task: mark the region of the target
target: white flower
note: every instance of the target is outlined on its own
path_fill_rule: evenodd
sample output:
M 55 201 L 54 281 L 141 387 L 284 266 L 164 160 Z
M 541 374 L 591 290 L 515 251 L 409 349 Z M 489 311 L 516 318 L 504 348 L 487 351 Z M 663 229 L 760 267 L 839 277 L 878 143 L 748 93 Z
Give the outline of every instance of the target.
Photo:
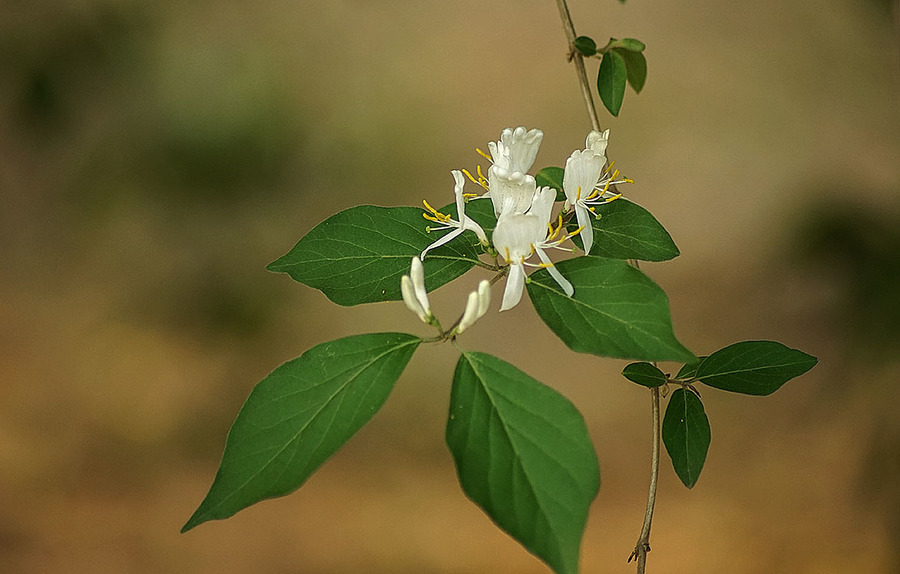
M 489 142 L 488 146 L 493 164 L 491 168 L 498 176 L 509 179 L 515 182 L 521 181 L 534 162 L 543 137 L 543 131 L 536 129 L 527 130 L 521 126 L 514 129 L 509 128 L 503 129 L 499 142 Z
M 609 134 L 610 130 L 608 129 L 602 132 L 594 130 L 590 132 L 586 138 L 586 149 L 592 150 L 595 154 L 603 157 L 605 164 L 606 150 L 608 143 Z
M 619 179 L 619 170 L 610 171 L 614 164 L 604 168 L 606 162 L 605 151 L 608 139 L 608 130 L 602 133 L 594 131 L 587 138 L 588 149 L 574 151 L 566 163 L 563 181 L 563 187 L 566 197 L 565 210 L 574 205 L 578 225 L 582 228 L 581 235 L 585 253 L 589 253 L 593 243 L 593 229 L 591 225 L 591 215 L 596 215 L 594 206 L 611 202 L 622 195 L 610 190 L 610 186 L 623 183 L 632 183 L 632 180 L 625 178 Z
M 422 262 L 418 257 L 412 257 L 410 275 L 404 275 L 401 280 L 401 291 L 402 297 L 407 307 L 412 311 L 426 324 L 431 324 L 433 320 L 433 315 L 431 311 L 424 282 L 424 270 Z
M 514 129 L 509 128 L 503 129 L 499 142 L 488 142 L 489 154 L 476 150 L 492 163 L 486 177 L 479 166 L 476 178 L 467 171 L 463 170 L 466 176 L 485 190 L 482 198 L 490 197 L 493 204 L 495 216 L 499 217 L 506 205 L 515 213 L 523 213 L 529 209 L 536 189 L 534 177 L 525 173 L 532 167 L 543 137 L 543 132 L 537 129 L 527 130 L 521 126 Z M 509 198 L 514 199 L 510 204 L 506 203 Z
M 500 217 L 504 211 L 511 213 L 523 213 L 530 208 L 536 192 L 536 181 L 531 175 L 524 175 L 519 181 L 498 175 L 492 168 L 488 172 L 489 190 L 489 196 L 493 204 L 495 216 Z
M 424 259 L 428 251 L 434 248 L 439 247 L 449 242 L 467 230 L 474 231 L 483 245 L 489 244 L 486 234 L 479 224 L 465 214 L 465 201 L 463 190 L 465 181 L 462 174 L 459 170 L 451 171 L 455 181 L 455 193 L 457 212 L 459 217 L 459 221 L 453 219 L 448 215 L 438 212 L 425 201 L 423 202 L 428 212 L 422 215 L 430 221 L 441 224 L 441 227 L 431 228 L 430 230 L 452 229 L 453 230 L 431 244 L 422 251 L 420 257 Z
M 500 311 L 508 310 L 520 302 L 525 282 L 525 265 L 541 267 L 545 267 L 567 295 L 571 296 L 574 292 L 574 288 L 553 265 L 544 250 L 557 246 L 571 236 L 561 234 L 562 220 L 554 229 L 550 224 L 550 217 L 556 194 L 552 188 L 544 187 L 537 191 L 528 213 L 514 213 L 505 209 L 498 222 L 493 235 L 494 246 L 510 267 Z M 541 261 L 539 265 L 525 263 L 536 252 Z
M 487 280 L 482 280 L 479 284 L 478 289 L 470 293 L 468 297 L 464 313 L 458 325 L 454 330 L 454 334 L 460 334 L 471 326 L 487 312 L 490 302 L 490 282 Z

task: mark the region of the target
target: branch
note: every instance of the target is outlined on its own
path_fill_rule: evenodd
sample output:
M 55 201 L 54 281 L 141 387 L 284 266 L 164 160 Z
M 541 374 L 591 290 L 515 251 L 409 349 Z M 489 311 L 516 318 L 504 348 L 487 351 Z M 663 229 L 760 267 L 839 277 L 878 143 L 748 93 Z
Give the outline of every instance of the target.
M 590 86 L 588 82 L 583 55 L 575 49 L 574 41 L 577 36 L 574 27 L 567 5 L 566 0 L 557 0 L 560 15 L 567 39 L 569 51 L 569 59 L 574 61 L 577 75 L 584 101 L 592 124 L 592 128 L 597 131 L 602 131 L 596 107 L 595 107 Z
M 659 471 L 660 449 L 660 392 L 658 387 L 651 389 L 652 409 L 652 423 L 653 429 L 651 475 L 647 506 L 641 534 L 632 553 L 628 559 L 629 564 L 636 557 L 638 574 L 644 574 L 647 555 L 650 551 L 649 538 L 657 491 Z

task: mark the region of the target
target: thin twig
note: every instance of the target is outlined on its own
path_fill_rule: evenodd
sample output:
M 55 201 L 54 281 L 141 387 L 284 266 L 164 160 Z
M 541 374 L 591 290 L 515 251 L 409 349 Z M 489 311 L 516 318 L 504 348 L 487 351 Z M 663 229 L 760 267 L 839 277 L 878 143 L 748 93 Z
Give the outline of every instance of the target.
M 637 559 L 637 574 L 644 574 L 646 565 L 647 554 L 650 550 L 649 539 L 656 498 L 659 472 L 660 448 L 660 392 L 658 387 L 651 389 L 652 409 L 652 423 L 653 429 L 651 474 L 647 506 L 641 534 L 628 560 L 629 564 L 632 559 Z
M 645 574 L 647 554 L 650 550 L 649 540 L 658 484 L 660 452 L 660 393 L 659 388 L 652 388 L 651 392 L 652 406 L 652 423 L 653 429 L 651 473 L 647 507 L 640 537 L 631 555 L 628 559 L 629 564 L 636 557 L 638 574 Z M 601 131 L 598 113 L 593 100 L 591 88 L 588 82 L 583 56 L 575 47 L 574 42 L 577 36 L 567 5 L 566 0 L 556 0 L 569 48 L 569 59 L 575 63 L 576 73 L 586 107 L 594 130 Z M 639 262 L 633 259 L 628 261 L 634 268 L 639 268 Z
M 584 61 L 582 54 L 575 49 L 574 42 L 577 36 L 574 27 L 567 5 L 566 0 L 557 0 L 560 15 L 567 39 L 570 59 L 574 61 L 577 75 L 584 101 L 594 130 L 602 131 L 597 110 L 594 103 L 591 90 L 588 81 Z

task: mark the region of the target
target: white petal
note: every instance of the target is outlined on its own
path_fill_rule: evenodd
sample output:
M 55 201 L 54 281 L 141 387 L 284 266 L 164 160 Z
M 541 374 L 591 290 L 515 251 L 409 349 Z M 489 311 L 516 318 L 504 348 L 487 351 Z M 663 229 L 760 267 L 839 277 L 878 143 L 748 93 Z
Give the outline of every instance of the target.
M 407 307 L 419 317 L 423 322 L 428 323 L 428 316 L 417 299 L 416 298 L 410 277 L 408 275 L 404 275 L 401 279 L 401 292 L 403 300 Z
M 577 200 L 586 198 L 592 193 L 600 178 L 604 160 L 589 150 L 577 150 L 568 158 L 564 172 L 563 185 L 564 191 L 569 202 L 574 204 Z
M 465 215 L 462 230 L 469 230 L 475 232 L 478 237 L 480 242 L 484 245 L 488 245 L 490 243 L 484 231 L 480 225 L 472 219 Z
M 456 329 L 456 333 L 461 333 L 473 324 L 478 319 L 479 297 L 477 292 L 471 292 L 468 296 L 466 307 L 462 317 Z
M 465 201 L 463 195 L 465 180 L 461 171 L 457 170 L 452 170 L 451 173 L 455 181 L 455 187 L 454 191 L 458 217 L 460 221 L 463 221 Z
M 478 316 L 479 318 L 485 314 L 489 308 L 491 295 L 491 286 L 489 280 L 483 280 L 479 283 L 478 290 L 479 303 L 478 312 Z
M 543 250 L 537 247 L 536 251 L 543 264 L 547 265 L 546 269 L 551 276 L 559 285 L 563 290 L 570 298 L 574 293 L 574 288 L 570 282 L 566 279 L 552 263 L 549 258 Z
M 439 239 L 424 249 L 422 253 L 420 254 L 420 258 L 424 259 L 428 251 L 446 244 L 463 233 L 464 229 L 462 228 L 456 228 Z
M 465 201 L 463 194 L 465 181 L 462 172 L 458 170 L 451 171 L 456 183 L 454 190 L 458 215 L 461 229 L 475 232 L 482 244 L 487 246 L 489 243 L 486 234 L 479 224 L 465 214 Z
M 579 204 L 575 206 L 577 220 L 579 225 L 582 229 L 579 235 L 582 239 L 583 247 L 585 254 L 589 254 L 593 243 L 593 230 L 590 211 L 583 205 Z
M 511 211 L 515 213 L 523 213 L 530 207 L 536 188 L 535 179 L 531 176 L 523 176 L 516 180 L 502 176 L 500 170 L 495 170 L 493 166 L 489 171 L 488 177 L 489 179 L 490 197 L 493 203 L 495 214 L 498 218 L 503 211 Z M 506 206 L 507 200 L 511 200 L 511 206 Z
M 524 267 L 521 263 L 510 265 L 509 272 L 507 279 L 500 311 L 504 311 L 512 308 L 520 302 L 525 282 L 525 276 Z
M 546 222 L 540 220 L 537 216 L 529 214 L 510 214 L 506 212 L 498 220 L 493 236 L 494 247 L 503 258 L 511 263 L 518 263 L 532 255 L 532 245 L 537 244 L 546 238 L 547 231 Z
M 431 315 L 430 305 L 428 299 L 424 279 L 424 270 L 422 262 L 417 256 L 412 258 L 410 275 L 416 298 L 424 310 L 427 315 Z
M 501 135 L 501 142 L 505 145 L 509 158 L 509 171 L 525 174 L 533 165 L 543 137 L 543 131 L 536 129 L 527 130 L 521 125 L 514 130 L 504 129 Z
M 535 216 L 545 225 L 549 223 L 551 214 L 556 198 L 556 191 L 549 187 L 543 187 L 535 193 L 531 206 L 528 213 Z M 544 234 L 534 242 L 542 241 L 547 235 Z
M 597 155 L 605 157 L 605 152 L 608 144 L 609 132 L 609 128 L 603 132 L 593 131 L 589 133 L 586 139 L 586 148 L 591 150 Z

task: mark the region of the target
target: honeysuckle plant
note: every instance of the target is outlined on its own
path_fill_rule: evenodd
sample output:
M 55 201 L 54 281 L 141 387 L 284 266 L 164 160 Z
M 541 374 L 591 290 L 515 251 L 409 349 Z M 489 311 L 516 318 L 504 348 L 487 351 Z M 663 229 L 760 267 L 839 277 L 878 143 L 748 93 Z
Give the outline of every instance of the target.
M 623 378 L 650 390 L 652 430 L 650 491 L 642 529 L 629 559 L 636 558 L 638 572 L 644 572 L 657 489 L 661 438 L 678 478 L 688 489 L 697 484 L 711 440 L 710 425 L 700 394 L 701 386 L 748 395 L 768 395 L 814 366 L 817 358 L 774 341 L 742 341 L 698 355 L 675 337 L 665 292 L 637 267 L 639 261 L 669 261 L 680 254 L 671 236 L 649 211 L 622 195 L 618 187 L 635 182 L 621 175 L 608 158 L 609 130 L 601 130 L 584 66 L 584 56 L 602 56 L 597 92 L 611 113 L 618 114 L 626 80 L 639 92 L 647 74 L 643 42 L 613 39 L 600 50 L 590 38 L 576 36 L 564 0 L 556 0 L 591 121 L 583 149 L 574 149 L 562 168 L 549 166 L 531 175 L 544 134 L 539 129 L 507 128 L 480 153 L 488 168 L 453 170 L 453 201 L 438 210 L 424 199 L 424 208 L 362 205 L 335 214 L 306 233 L 289 252 L 268 266 L 346 306 L 400 300 L 430 330 L 428 335 L 401 333 L 357 334 L 317 345 L 273 371 L 254 387 L 228 434 L 220 467 L 205 498 L 181 530 L 187 531 L 207 521 L 226 518 L 259 501 L 295 491 L 379 410 L 413 355 L 424 344 L 452 343 L 461 353 L 452 378 L 445 436 L 464 492 L 502 529 L 559 574 L 577 573 L 580 544 L 590 505 L 600 486 L 599 464 L 582 415 L 565 396 L 500 358 L 466 348 L 461 336 L 490 314 L 493 285 L 505 278 L 499 312 L 517 307 L 526 291 L 539 318 L 574 352 L 633 361 L 623 369 Z M 472 288 L 458 317 L 436 317 L 428 295 L 454 280 L 471 281 Z M 482 189 L 478 194 L 465 194 L 466 178 Z M 465 276 L 474 268 L 487 275 L 473 281 Z M 659 362 L 675 363 L 673 368 L 660 369 Z M 669 400 L 662 417 L 661 399 Z

